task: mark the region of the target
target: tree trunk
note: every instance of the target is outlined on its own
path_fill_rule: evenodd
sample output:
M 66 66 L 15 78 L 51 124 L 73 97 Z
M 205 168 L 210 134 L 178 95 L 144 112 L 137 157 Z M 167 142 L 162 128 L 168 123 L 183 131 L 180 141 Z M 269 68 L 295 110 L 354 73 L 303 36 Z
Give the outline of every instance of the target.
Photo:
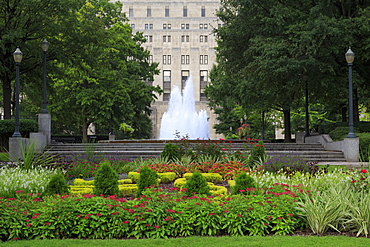
M 285 143 L 289 143 L 292 142 L 291 135 L 291 130 L 290 113 L 290 109 L 283 109 L 284 121 L 284 141 Z
M 342 106 L 341 109 L 341 116 L 342 122 L 347 122 L 347 107 L 346 106 Z
M 83 118 L 82 129 L 82 143 L 87 143 L 88 141 L 87 135 L 88 121 L 86 116 L 86 112 L 84 110 L 83 112 L 83 116 L 82 120 Z

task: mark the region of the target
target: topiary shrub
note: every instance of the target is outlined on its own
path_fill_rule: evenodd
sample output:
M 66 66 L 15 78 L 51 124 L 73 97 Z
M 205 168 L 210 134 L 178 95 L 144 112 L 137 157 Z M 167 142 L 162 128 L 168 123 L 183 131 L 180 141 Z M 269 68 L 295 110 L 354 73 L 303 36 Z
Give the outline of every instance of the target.
M 179 147 L 179 146 L 176 145 L 171 143 L 167 143 L 164 147 L 164 148 L 161 154 L 161 158 L 164 158 L 169 160 L 170 161 L 182 160 L 181 159 L 181 151 Z
M 64 176 L 60 174 L 55 174 L 51 179 L 46 187 L 44 191 L 44 195 L 49 195 L 62 194 L 69 193 L 69 187 L 66 182 Z
M 98 195 L 102 194 L 106 196 L 113 195 L 118 195 L 119 191 L 118 184 L 118 178 L 119 178 L 116 172 L 111 166 L 111 165 L 108 161 L 104 161 L 106 162 L 101 163 L 100 168 L 97 172 L 97 174 L 94 179 L 94 194 Z
M 137 184 L 138 188 L 136 195 L 136 197 L 138 197 L 142 195 L 143 190 L 144 190 L 152 186 L 157 186 L 158 184 L 158 177 L 157 172 L 151 169 L 147 166 L 144 166 L 140 171 L 140 176 Z
M 186 195 L 187 196 L 191 196 L 195 194 L 196 193 L 198 194 L 211 195 L 210 190 L 208 184 L 206 180 L 200 172 L 194 172 L 190 179 L 188 180 L 187 181 L 185 185 L 182 187 L 186 189 L 186 191 L 184 192 Z
M 233 195 L 240 194 L 249 194 L 249 191 L 245 189 L 250 188 L 254 188 L 255 186 L 255 182 L 253 178 L 248 175 L 244 172 L 242 172 L 235 180 L 235 185 L 231 187 L 231 192 Z

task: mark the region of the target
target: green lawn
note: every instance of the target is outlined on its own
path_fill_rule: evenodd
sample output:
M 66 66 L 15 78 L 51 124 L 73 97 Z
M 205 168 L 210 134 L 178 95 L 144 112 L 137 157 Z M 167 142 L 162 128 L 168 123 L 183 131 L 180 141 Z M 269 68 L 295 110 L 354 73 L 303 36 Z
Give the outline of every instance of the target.
M 64 247 L 77 246 L 81 247 L 106 246 L 112 247 L 117 246 L 153 247 L 165 246 L 166 247 L 213 247 L 217 246 L 224 247 L 240 247 L 244 246 L 273 247 L 302 247 L 306 246 L 315 247 L 329 246 L 338 247 L 365 247 L 370 246 L 370 238 L 359 238 L 340 236 L 309 236 L 305 237 L 301 236 L 276 236 L 258 237 L 254 236 L 252 237 L 193 237 L 166 239 L 147 239 L 111 240 L 84 240 L 78 239 L 56 240 L 43 240 L 21 241 L 13 241 L 0 244 L 2 246 L 33 247 L 33 246 L 52 247 Z

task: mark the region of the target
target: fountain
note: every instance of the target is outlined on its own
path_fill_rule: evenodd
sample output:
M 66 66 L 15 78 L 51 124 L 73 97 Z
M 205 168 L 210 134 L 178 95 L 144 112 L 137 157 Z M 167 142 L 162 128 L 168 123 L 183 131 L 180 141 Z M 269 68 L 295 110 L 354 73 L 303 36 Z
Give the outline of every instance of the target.
M 188 136 L 189 139 L 209 139 L 209 127 L 208 118 L 206 110 L 200 110 L 198 113 L 195 108 L 194 90 L 191 75 L 187 81 L 182 95 L 180 90 L 178 86 L 174 86 L 171 92 L 169 104 L 168 111 L 163 114 L 162 118 L 160 131 L 160 135 L 159 139 L 174 139 L 177 132 L 181 137 Z

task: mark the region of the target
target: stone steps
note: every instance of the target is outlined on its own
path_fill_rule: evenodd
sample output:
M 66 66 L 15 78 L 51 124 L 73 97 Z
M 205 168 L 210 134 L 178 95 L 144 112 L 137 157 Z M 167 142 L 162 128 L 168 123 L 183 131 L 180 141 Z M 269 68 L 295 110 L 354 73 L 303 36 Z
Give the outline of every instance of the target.
M 76 143 L 70 144 L 56 143 L 49 145 L 46 152 L 60 155 L 66 157 L 88 154 L 93 152 L 98 155 L 103 155 L 109 157 L 123 158 L 133 159 L 138 158 L 159 157 L 163 149 L 165 144 L 172 141 L 151 140 L 151 141 L 146 140 L 140 141 L 137 140 L 133 141 L 124 141 L 88 144 Z M 265 146 L 266 154 L 271 156 L 276 155 L 280 155 L 299 156 L 313 162 L 346 162 L 342 152 L 334 151 L 326 151 L 321 144 L 307 144 L 285 143 L 266 143 Z M 250 148 L 256 144 L 247 144 L 241 141 L 237 142 L 233 141 L 233 143 L 226 143 L 220 144 L 230 151 L 243 150 L 246 146 Z M 197 141 L 199 143 L 205 141 Z

